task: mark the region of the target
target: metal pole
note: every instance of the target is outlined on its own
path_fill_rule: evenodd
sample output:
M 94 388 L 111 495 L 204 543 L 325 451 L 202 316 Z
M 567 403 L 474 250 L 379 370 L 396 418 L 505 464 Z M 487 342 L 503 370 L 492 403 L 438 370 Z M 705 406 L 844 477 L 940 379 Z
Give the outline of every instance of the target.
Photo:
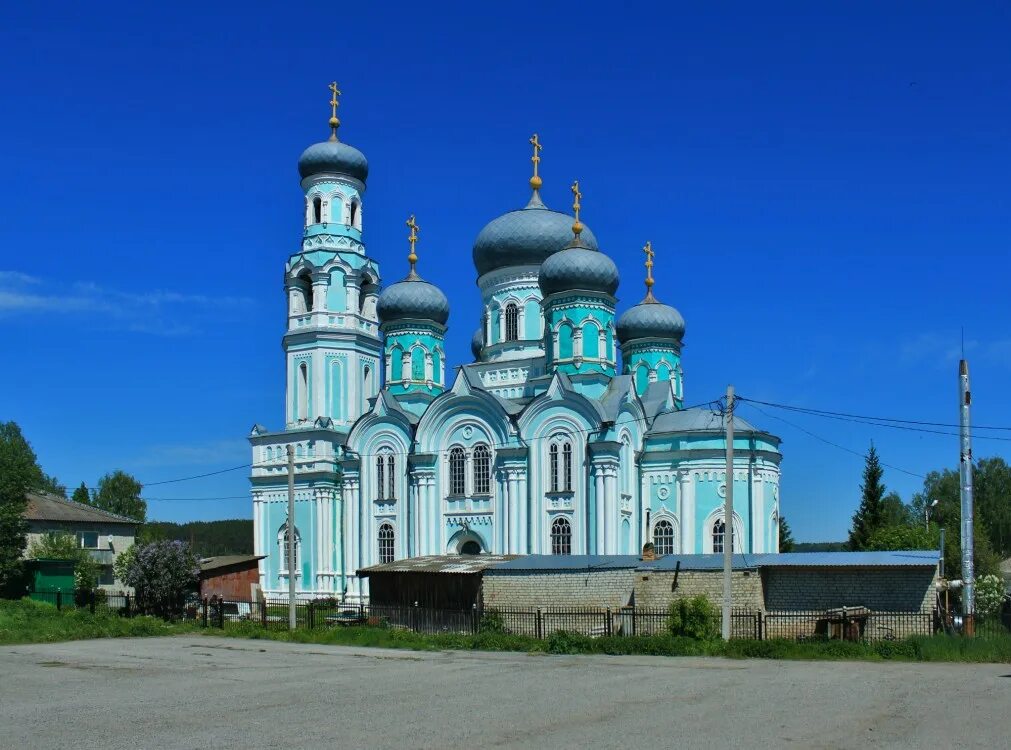
M 289 444 L 287 448 L 288 478 L 288 502 L 286 532 L 286 547 L 288 574 L 289 612 L 289 628 L 293 631 L 296 627 L 296 569 L 295 536 L 294 465 L 295 452 L 293 445 Z
M 971 399 L 967 360 L 961 359 L 959 365 L 960 444 L 961 554 L 963 586 L 962 607 L 966 635 L 972 635 L 974 630 L 973 618 L 975 609 L 975 603 L 973 513 L 973 475 L 970 433 L 970 409 Z
M 734 400 L 734 390 L 732 385 L 728 385 L 726 400 L 725 428 L 726 432 L 726 470 L 723 549 L 724 554 L 723 577 L 722 638 L 728 642 L 731 632 L 732 600 L 733 513 L 733 495 L 734 429 L 733 422 Z

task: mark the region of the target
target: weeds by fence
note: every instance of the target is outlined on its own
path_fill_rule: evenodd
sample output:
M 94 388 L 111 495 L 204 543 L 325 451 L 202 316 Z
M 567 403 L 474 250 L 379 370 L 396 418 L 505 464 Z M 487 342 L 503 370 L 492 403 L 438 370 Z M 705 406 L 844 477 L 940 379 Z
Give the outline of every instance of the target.
M 631 606 L 601 609 L 583 608 L 500 608 L 440 609 L 417 606 L 382 605 L 365 602 L 341 602 L 335 599 L 299 600 L 296 605 L 296 627 L 308 630 L 360 626 L 396 629 L 426 634 L 494 632 L 543 639 L 562 631 L 590 637 L 665 635 L 670 632 L 670 612 L 666 609 Z M 941 612 L 876 612 L 846 609 L 825 612 L 767 612 L 740 609 L 732 612 L 731 635 L 733 639 L 798 641 L 836 639 L 867 642 L 898 641 L 911 637 L 957 632 L 954 618 Z M 230 623 L 251 623 L 269 630 L 287 630 L 289 623 L 288 600 L 240 601 L 213 598 L 191 603 L 185 610 L 186 619 L 195 620 L 205 627 L 227 628 Z M 35 592 L 30 598 L 62 608 L 78 608 L 130 617 L 137 613 L 136 603 L 129 594 L 81 591 L 77 592 Z M 1011 632 L 1011 616 L 975 620 L 976 637 L 1007 635 Z

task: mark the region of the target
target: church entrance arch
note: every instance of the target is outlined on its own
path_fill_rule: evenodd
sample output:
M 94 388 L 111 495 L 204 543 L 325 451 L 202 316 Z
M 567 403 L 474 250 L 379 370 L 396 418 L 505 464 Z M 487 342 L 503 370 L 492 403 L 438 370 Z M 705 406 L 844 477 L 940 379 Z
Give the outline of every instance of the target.
M 473 555 L 477 555 L 489 552 L 482 538 L 475 532 L 469 529 L 459 531 L 451 537 L 447 546 L 447 554 Z

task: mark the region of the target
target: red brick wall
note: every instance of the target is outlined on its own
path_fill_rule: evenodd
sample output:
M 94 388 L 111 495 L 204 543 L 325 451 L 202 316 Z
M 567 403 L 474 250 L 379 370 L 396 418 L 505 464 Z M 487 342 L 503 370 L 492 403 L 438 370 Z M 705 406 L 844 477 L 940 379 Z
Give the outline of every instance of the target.
M 200 596 L 207 597 L 217 596 L 230 600 L 249 601 L 251 597 L 251 584 L 258 583 L 258 563 L 254 562 L 248 566 L 226 568 L 201 574 Z

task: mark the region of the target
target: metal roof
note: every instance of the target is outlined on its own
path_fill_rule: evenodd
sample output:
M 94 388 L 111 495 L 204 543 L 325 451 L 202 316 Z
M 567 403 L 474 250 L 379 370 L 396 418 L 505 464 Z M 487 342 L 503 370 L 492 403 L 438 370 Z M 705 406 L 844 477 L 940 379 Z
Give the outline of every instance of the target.
M 838 566 L 845 567 L 931 567 L 936 566 L 940 558 L 939 550 L 904 550 L 898 551 L 817 552 L 804 552 L 750 555 L 746 556 L 757 561 L 758 567 L 824 567 Z
M 549 572 L 577 571 L 636 568 L 642 564 L 641 557 L 634 555 L 540 555 L 521 556 L 495 567 L 490 574 L 543 571 Z
M 516 555 L 465 555 L 453 554 L 451 555 L 434 555 L 409 558 L 362 568 L 357 571 L 358 576 L 368 576 L 375 573 L 419 572 L 435 573 L 476 574 L 492 567 L 514 559 Z
M 27 506 L 23 517 L 29 521 L 47 521 L 65 523 L 113 524 L 140 525 L 138 521 L 97 508 L 79 503 L 57 496 L 45 493 L 27 493 Z
M 651 561 L 644 561 L 640 560 L 637 567 L 644 569 L 660 571 L 673 571 L 680 561 L 680 570 L 723 570 L 724 558 L 722 553 L 716 554 L 699 554 L 667 555 Z M 732 558 L 732 568 L 736 570 L 745 569 L 753 569 L 757 567 L 752 560 L 756 555 L 735 554 Z
M 203 573 L 228 567 L 245 564 L 256 563 L 267 556 L 260 555 L 226 555 L 204 558 L 199 563 L 200 571 Z

